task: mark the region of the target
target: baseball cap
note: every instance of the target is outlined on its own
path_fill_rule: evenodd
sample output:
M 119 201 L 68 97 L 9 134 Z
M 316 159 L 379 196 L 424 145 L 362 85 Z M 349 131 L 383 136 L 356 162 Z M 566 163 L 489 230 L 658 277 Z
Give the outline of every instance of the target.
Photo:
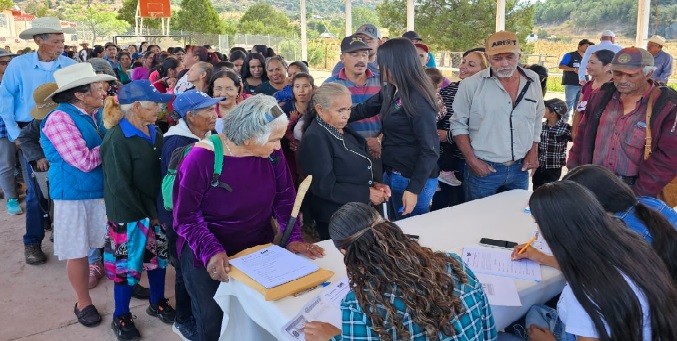
M 423 41 L 423 40 L 419 34 L 417 32 L 413 31 L 407 31 L 401 36 L 404 38 L 406 38 L 410 40 L 419 40 Z
M 654 66 L 654 58 L 647 50 L 635 47 L 627 47 L 616 53 L 611 63 L 611 70 L 616 71 L 622 71 L 628 73 L 635 73 L 641 71 L 646 66 Z
M 377 27 L 372 24 L 365 24 L 363 25 L 362 25 L 356 30 L 355 35 L 358 34 L 364 34 L 372 38 L 377 39 L 381 39 L 381 35 L 380 31 Z
M 212 98 L 210 96 L 203 92 L 194 89 L 185 92 L 177 96 L 175 101 L 173 103 L 173 107 L 175 111 L 179 113 L 182 118 L 185 117 L 188 111 L 193 111 L 202 109 L 210 107 L 216 104 L 224 99 L 224 97 Z
M 344 37 L 341 43 L 341 53 L 348 53 L 357 51 L 368 50 L 372 49 L 364 42 L 363 38 L 355 35 Z
M 615 35 L 613 31 L 609 30 L 605 30 L 601 33 L 601 37 L 615 37 Z
M 664 37 L 656 35 L 655 35 L 648 39 L 648 42 L 651 42 L 661 46 L 663 46 L 666 44 L 666 40 Z
M 515 33 L 507 31 L 498 31 L 487 38 L 485 46 L 486 52 L 489 55 L 494 55 L 502 53 L 522 53 L 519 44 L 519 38 Z
M 568 109 L 566 104 L 563 100 L 555 98 L 548 100 L 545 101 L 545 106 L 555 113 L 561 118 L 562 117 L 567 113 Z
M 595 45 L 594 43 L 587 39 L 583 39 L 579 41 L 578 46 L 585 45 L 585 44 L 590 45 Z
M 175 96 L 171 94 L 162 94 L 153 86 L 149 80 L 135 80 L 121 87 L 118 94 L 118 100 L 119 104 L 132 104 L 138 101 L 148 101 L 162 103 L 170 102 Z
M 415 47 L 423 49 L 427 54 L 429 51 L 429 49 L 427 45 L 420 43 L 414 43 Z

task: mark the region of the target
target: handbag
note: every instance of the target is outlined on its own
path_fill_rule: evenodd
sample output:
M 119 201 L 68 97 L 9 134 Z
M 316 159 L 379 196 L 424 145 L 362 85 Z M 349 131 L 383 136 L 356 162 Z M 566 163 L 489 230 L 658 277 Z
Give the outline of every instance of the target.
M 647 105 L 646 116 L 646 125 L 647 123 L 644 155 L 644 161 L 651 155 L 652 139 L 651 120 L 654 103 L 661 91 L 659 87 L 655 87 L 649 98 L 649 101 Z M 677 176 L 672 181 L 665 186 L 659 194 L 657 198 L 665 202 L 669 207 L 677 207 Z

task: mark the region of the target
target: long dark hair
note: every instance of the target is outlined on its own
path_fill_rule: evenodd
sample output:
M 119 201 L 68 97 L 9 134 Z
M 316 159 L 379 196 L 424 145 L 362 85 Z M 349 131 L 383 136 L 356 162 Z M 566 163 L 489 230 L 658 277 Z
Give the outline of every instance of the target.
M 411 116 L 415 116 L 420 109 L 421 103 L 414 104 L 412 94 L 417 94 L 416 99 L 420 98 L 437 111 L 437 107 L 436 92 L 428 76 L 426 75 L 418 57 L 417 51 L 411 41 L 405 38 L 394 38 L 387 41 L 379 47 L 377 57 L 379 67 L 381 82 L 390 84 L 384 89 L 383 104 L 380 111 L 383 116 L 388 112 L 395 90 L 393 85 L 397 87 L 403 107 L 407 115 Z
M 562 179 L 573 181 L 582 185 L 591 191 L 606 211 L 613 214 L 627 211 L 633 207 L 638 219 L 646 226 L 652 237 L 652 247 L 665 263 L 669 270 L 673 279 L 677 284 L 677 231 L 667 218 L 655 210 L 639 202 L 635 194 L 631 189 L 609 170 L 603 167 L 595 165 L 585 165 L 574 168 Z
M 261 78 L 263 83 L 268 80 L 266 70 L 266 63 L 265 59 L 261 54 L 255 53 L 249 53 L 246 58 L 242 67 L 241 71 L 242 79 L 246 80 L 247 78 L 252 76 L 249 64 L 251 60 L 256 59 L 260 62 L 263 69 Z
M 407 237 L 396 223 L 384 221 L 375 209 L 364 203 L 352 202 L 345 205 L 332 215 L 329 225 L 329 232 L 336 247 L 345 250 L 344 261 L 352 289 L 362 309 L 371 321 L 373 330 L 384 340 L 390 340 L 389 329 L 395 329 L 399 340 L 408 339 L 412 336 L 402 320 L 402 316 L 387 294 L 394 293 L 402 299 L 408 313 L 416 324 L 426 331 L 427 337 L 435 341 L 440 333 L 450 337 L 456 334 L 450 322 L 465 312 L 461 299 L 454 294 L 454 282 L 456 277 L 460 283 L 468 284 L 468 278 L 459 261 L 446 253 L 434 251 Z
M 608 214 L 592 193 L 581 185 L 571 181 L 561 181 L 543 185 L 534 192 L 530 200 L 530 206 L 532 214 L 561 269 L 577 300 L 590 317 L 602 341 L 621 340 L 642 340 L 643 313 L 640 301 L 629 282 L 633 282 L 640 290 L 648 303 L 652 334 L 652 340 L 677 340 L 677 291 L 665 265 L 647 243 L 637 234 L 624 227 L 618 219 Z
M 234 62 L 238 60 L 242 60 L 245 61 L 247 57 L 247 55 L 245 52 L 238 50 L 234 50 L 236 51 L 231 52 L 229 57 L 229 61 L 232 62 Z
M 168 70 L 172 69 L 176 69 L 180 64 L 180 63 L 181 62 L 174 58 L 166 58 L 162 63 L 162 64 L 149 71 L 149 75 L 154 71 L 158 71 L 159 76 L 160 78 L 167 77 L 168 73 Z

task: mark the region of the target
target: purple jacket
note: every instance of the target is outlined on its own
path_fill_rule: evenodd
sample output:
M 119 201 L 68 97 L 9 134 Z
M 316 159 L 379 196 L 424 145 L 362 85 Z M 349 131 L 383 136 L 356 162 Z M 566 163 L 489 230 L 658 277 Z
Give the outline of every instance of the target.
M 640 162 L 638 178 L 633 187 L 633 191 L 639 196 L 657 197 L 664 187 L 677 176 L 677 115 L 677 92 L 667 87 L 661 87 L 661 92 L 654 104 L 651 122 L 646 123 L 652 127 L 652 154 L 645 160 Z M 567 166 L 570 169 L 580 165 L 591 164 L 595 148 L 605 146 L 594 146 L 600 121 L 603 112 L 612 95 L 616 90 L 614 83 L 606 83 L 589 100 L 586 109 L 586 113 L 579 125 L 574 144 L 570 151 Z
M 234 157 L 224 156 L 224 163 L 220 181 L 228 184 L 232 189 L 232 193 L 220 187 L 210 187 L 214 164 L 214 155 L 213 151 L 197 147 L 191 150 L 178 169 L 173 191 L 174 211 L 174 227 L 179 237 L 177 241 L 177 250 L 180 254 L 185 243 L 193 250 L 196 266 L 206 266 L 212 256 L 224 251 L 231 256 L 247 248 L 272 242 L 274 235 L 271 217 L 284 229 L 290 217 L 296 195 L 292 179 L 282 152 L 278 150 L 272 153 L 271 158 L 249 157 Z M 291 235 L 290 242 L 301 240 L 298 221 Z

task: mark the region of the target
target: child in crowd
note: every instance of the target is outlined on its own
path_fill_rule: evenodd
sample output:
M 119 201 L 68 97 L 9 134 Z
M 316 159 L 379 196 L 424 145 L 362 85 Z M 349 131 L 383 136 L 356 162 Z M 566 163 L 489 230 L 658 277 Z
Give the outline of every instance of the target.
M 426 68 L 425 71 L 436 90 L 436 94 L 438 101 L 438 106 L 440 110 L 437 117 L 438 123 L 438 134 L 440 138 L 440 155 L 442 155 L 445 144 L 447 137 L 445 126 L 448 128 L 449 124 L 448 122 L 442 122 L 442 120 L 446 115 L 447 108 L 446 107 L 439 92 L 442 87 L 444 77 L 439 69 L 433 68 Z M 450 171 L 450 165 L 440 164 L 440 168 L 441 170 L 437 181 L 453 186 L 459 186 L 463 183 L 457 179 L 453 171 Z
M 566 154 L 568 142 L 572 141 L 571 136 L 571 127 L 566 121 L 562 119 L 568 110 L 565 102 L 559 99 L 550 99 L 545 102 L 545 113 L 544 117 L 546 120 L 543 124 L 538 152 L 539 166 L 534 173 L 532 180 L 534 190 L 546 183 L 554 182 L 560 179 L 562 168 L 566 163 Z

